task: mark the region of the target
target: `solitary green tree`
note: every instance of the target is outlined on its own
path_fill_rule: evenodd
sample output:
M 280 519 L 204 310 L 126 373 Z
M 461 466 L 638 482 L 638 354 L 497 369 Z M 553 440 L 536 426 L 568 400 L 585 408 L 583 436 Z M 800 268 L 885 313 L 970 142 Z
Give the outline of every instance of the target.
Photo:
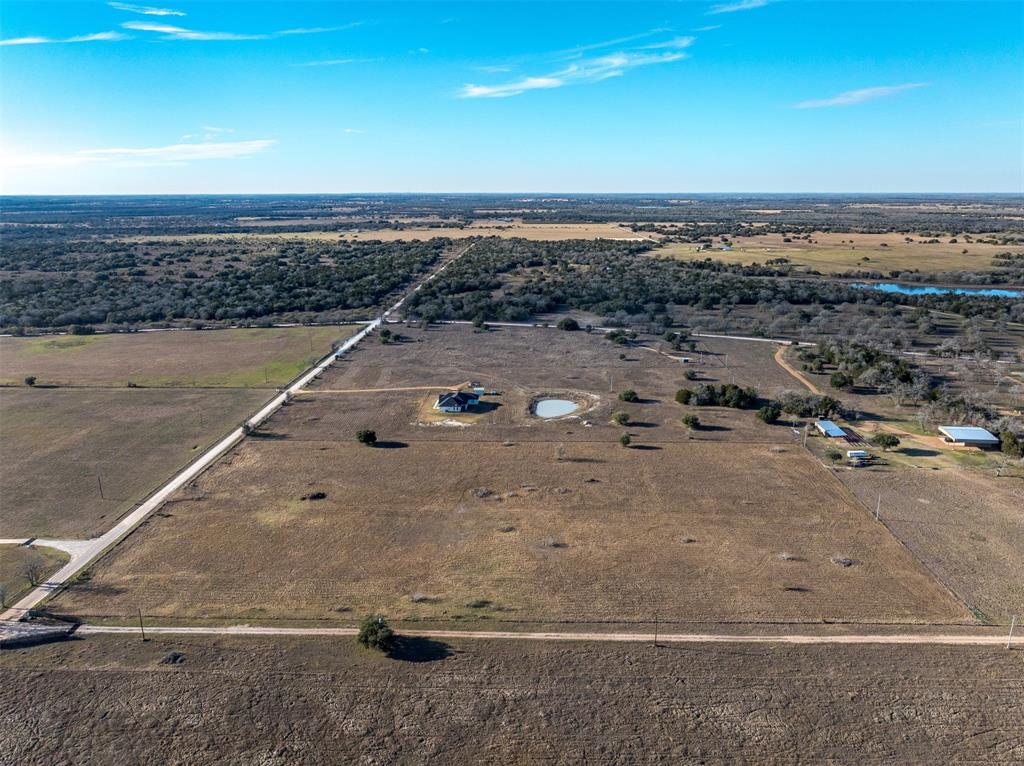
M 377 436 L 374 430 L 363 429 L 357 432 L 356 437 L 357 441 L 361 444 L 369 446 L 373 446 L 377 440 Z
M 382 617 L 377 615 L 369 615 L 361 621 L 358 632 L 357 639 L 362 646 L 380 651 L 386 651 L 393 646 L 395 636 L 393 631 Z
M 895 435 L 888 433 L 879 433 L 871 438 L 871 443 L 876 446 L 882 448 L 885 452 L 898 447 L 900 443 L 900 439 Z
M 631 438 L 628 433 L 621 435 L 619 440 L 620 444 L 624 447 L 629 447 L 631 443 Z
M 557 328 L 566 331 L 576 331 L 580 329 L 578 322 L 574 319 L 570 317 L 563 317 L 557 324 Z
M 632 389 L 628 389 L 619 393 L 618 399 L 624 402 L 634 403 L 639 401 L 639 397 L 637 393 Z
M 623 426 L 627 425 L 629 421 L 629 417 L 627 413 L 621 411 L 617 411 L 612 414 L 611 418 L 614 423 L 618 425 Z
M 687 414 L 682 417 L 683 424 L 688 428 L 692 430 L 696 430 L 700 428 L 700 421 L 697 415 Z
M 780 408 L 774 404 L 770 404 L 762 407 L 757 411 L 757 417 L 765 423 L 773 423 L 778 420 L 781 414 Z
M 30 387 L 35 385 L 37 378 L 34 376 L 27 376 L 24 380 L 25 384 Z

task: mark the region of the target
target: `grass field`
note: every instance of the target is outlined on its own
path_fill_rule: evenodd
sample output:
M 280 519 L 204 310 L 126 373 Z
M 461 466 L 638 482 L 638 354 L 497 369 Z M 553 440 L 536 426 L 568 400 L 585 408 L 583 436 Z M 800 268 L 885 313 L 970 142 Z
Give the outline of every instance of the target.
M 764 763 L 1020 763 L 1024 758 L 1021 652 L 992 647 L 697 645 L 662 647 L 567 642 L 413 641 L 404 661 L 357 649 L 351 639 L 221 639 L 157 636 L 144 643 L 135 638 L 96 637 L 0 653 L 0 747 L 15 763 L 250 763 L 273 764 L 370 763 Z M 180 653 L 179 664 L 161 664 L 173 652 Z
M 683 427 L 672 394 L 682 381 L 683 364 L 652 351 L 632 348 L 627 354 L 596 335 L 538 330 L 475 333 L 463 326 L 409 332 L 409 342 L 386 346 L 366 344 L 322 376 L 315 389 L 275 415 L 262 438 L 247 440 L 92 570 L 90 579 L 57 596 L 54 609 L 91 617 L 125 617 L 137 606 L 158 617 L 351 619 L 364 611 L 381 610 L 394 617 L 454 620 L 637 621 L 657 613 L 666 621 L 788 620 L 963 621 L 971 617 L 815 459 L 795 445 L 787 427 L 761 424 L 751 413 L 710 407 L 698 410 L 706 427 L 694 433 Z M 451 425 L 421 419 L 434 391 L 350 392 L 354 389 L 456 384 L 470 378 L 503 391 L 473 424 Z M 701 376 L 720 381 L 724 372 L 741 383 L 792 380 L 771 359 L 772 345 L 750 343 L 748 354 L 706 354 Z M 578 418 L 543 422 L 527 411 L 533 393 L 572 392 L 591 402 Z M 636 388 L 642 402 L 627 405 L 606 392 L 609 372 L 616 390 Z M 354 432 L 375 427 L 382 446 L 372 449 L 355 444 Z M 608 422 L 617 408 L 628 412 L 631 422 L 625 429 Z M 624 430 L 634 435 L 635 448 L 623 449 L 617 442 Z
M 3 507 L 0 536 L 43 536 L 61 539 L 93 536 L 105 531 L 124 512 L 223 433 L 236 426 L 272 393 L 256 389 L 212 389 L 176 390 L 75 388 L 0 388 L 0 465 L 0 495 Z
M 326 327 L 260 328 L 201 331 L 180 331 L 82 336 L 67 335 L 32 338 L 0 337 L 0 382 L 20 386 L 26 376 L 36 376 L 38 385 L 126 386 L 129 381 L 139 386 L 254 387 L 274 388 L 288 382 L 309 365 L 311 360 L 321 358 L 330 351 L 332 342 L 341 342 L 360 330 L 359 324 Z
M 32 557 L 37 557 L 42 560 L 43 568 L 40 581 L 44 580 L 70 559 L 64 552 L 44 546 L 35 546 L 31 547 L 7 545 L 0 545 L 0 589 L 3 593 L 5 605 L 13 604 L 32 587 L 20 570 L 22 564 Z
M 812 235 L 813 242 L 795 239 L 787 244 L 780 233 L 753 237 L 738 237 L 733 240 L 732 249 L 728 251 L 717 249 L 698 251 L 696 244 L 670 243 L 651 251 L 652 255 L 699 259 L 708 258 L 727 263 L 763 263 L 769 259 L 786 258 L 797 268 L 820 271 L 825 274 L 855 270 L 876 270 L 886 273 L 893 270 L 933 273 L 956 270 L 990 270 L 993 255 L 1000 252 L 1021 252 L 1021 247 L 963 242 L 962 238 L 951 245 L 945 237 L 937 244 L 927 244 L 915 235 L 913 243 L 906 243 L 902 234 L 876 234 L 817 232 Z

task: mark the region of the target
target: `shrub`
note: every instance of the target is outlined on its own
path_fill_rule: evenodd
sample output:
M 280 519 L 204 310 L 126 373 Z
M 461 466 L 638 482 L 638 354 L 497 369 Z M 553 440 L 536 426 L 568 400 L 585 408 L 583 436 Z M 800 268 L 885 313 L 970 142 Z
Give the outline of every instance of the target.
M 777 421 L 781 414 L 780 408 L 774 404 L 770 404 L 761 407 L 757 412 L 757 417 L 765 423 L 773 423 Z
M 827 457 L 833 462 L 839 462 L 842 458 L 842 453 L 838 450 L 834 448 L 829 448 L 826 453 Z
M 834 388 L 840 390 L 848 390 L 853 387 L 854 382 L 853 378 L 846 373 L 840 371 L 832 374 L 830 378 L 830 385 Z
M 627 434 L 623 434 L 619 440 L 620 444 L 624 447 L 629 447 L 631 443 L 631 437 Z
M 623 426 L 627 425 L 629 421 L 629 417 L 627 413 L 621 411 L 617 411 L 612 414 L 611 419 L 614 423 L 618 425 Z
M 685 379 L 691 381 L 696 380 L 697 374 L 695 370 L 689 369 L 685 371 L 684 376 Z
M 1010 457 L 1019 458 L 1024 457 L 1024 437 L 1015 433 L 1008 429 L 1004 429 L 1000 434 L 1001 449 L 1003 453 Z
M 387 651 L 393 645 L 395 636 L 393 631 L 387 624 L 383 617 L 375 615 L 371 615 L 364 618 L 360 624 L 357 639 L 362 646 L 380 651 Z
M 684 388 L 677 390 L 675 397 L 675 402 L 685 405 L 690 403 L 692 396 L 692 391 Z
M 872 444 L 887 451 L 900 445 L 900 439 L 895 435 L 887 433 L 880 433 L 873 436 L 870 440 Z
M 684 425 L 688 428 L 692 430 L 696 430 L 700 428 L 700 422 L 699 418 L 695 415 L 691 414 L 687 414 L 682 417 L 682 421 Z
M 380 343 L 384 344 L 388 344 L 392 339 L 392 334 L 391 330 L 387 328 L 382 328 L 379 334 L 379 339 Z
M 565 317 L 560 319 L 556 326 L 559 330 L 568 331 L 578 331 L 580 327 L 579 323 L 574 319 L 570 317 Z
M 33 386 L 36 384 L 37 378 L 34 376 L 26 376 L 24 381 L 27 386 Z
M 630 403 L 634 403 L 639 401 L 639 396 L 635 391 L 631 389 L 627 389 L 619 393 L 618 398 L 621 401 Z
M 357 441 L 361 444 L 369 446 L 373 446 L 377 440 L 377 436 L 374 430 L 363 429 L 357 432 L 356 437 Z

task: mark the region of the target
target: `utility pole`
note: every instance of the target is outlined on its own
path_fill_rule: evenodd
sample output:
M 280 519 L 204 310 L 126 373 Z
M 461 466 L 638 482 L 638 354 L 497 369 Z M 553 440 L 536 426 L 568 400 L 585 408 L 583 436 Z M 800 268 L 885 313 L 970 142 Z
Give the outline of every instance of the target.
M 144 642 L 147 640 L 145 636 L 142 613 L 140 608 L 136 611 L 138 611 L 138 618 L 142 641 Z
M 658 615 L 659 614 L 655 613 L 655 618 L 654 641 L 654 647 L 658 647 L 658 627 L 659 629 Z
M 876 521 L 880 519 L 880 510 L 881 496 L 879 492 L 877 499 L 876 505 L 875 514 Z
M 1011 621 L 1007 643 L 1007 649 L 1011 648 L 1012 639 L 1016 621 L 1016 614 L 1011 616 Z
M 98 474 L 96 477 L 98 485 L 99 493 L 101 499 L 105 499 L 101 479 L 101 478 Z

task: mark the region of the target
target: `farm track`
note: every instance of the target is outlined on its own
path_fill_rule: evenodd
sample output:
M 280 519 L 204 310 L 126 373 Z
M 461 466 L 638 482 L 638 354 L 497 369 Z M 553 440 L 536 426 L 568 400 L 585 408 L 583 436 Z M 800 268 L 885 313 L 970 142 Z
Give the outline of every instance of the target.
M 814 395 L 822 395 L 822 391 L 811 381 L 785 359 L 784 354 L 786 347 L 780 345 L 774 356 L 776 362 L 792 376 L 811 391 Z
M 586 641 L 632 643 L 742 643 L 765 644 L 871 644 L 991 646 L 1008 644 L 1007 636 L 991 634 L 854 634 L 832 635 L 799 634 L 789 635 L 738 635 L 734 634 L 603 632 L 526 632 L 508 631 L 422 630 L 412 631 L 408 635 L 433 639 L 469 639 L 555 641 Z M 260 636 L 330 636 L 347 637 L 354 636 L 359 632 L 354 628 L 288 628 L 239 625 L 222 627 L 204 626 L 146 626 L 145 632 L 156 635 L 201 635 Z M 137 627 L 82 625 L 75 632 L 85 634 L 139 634 Z

